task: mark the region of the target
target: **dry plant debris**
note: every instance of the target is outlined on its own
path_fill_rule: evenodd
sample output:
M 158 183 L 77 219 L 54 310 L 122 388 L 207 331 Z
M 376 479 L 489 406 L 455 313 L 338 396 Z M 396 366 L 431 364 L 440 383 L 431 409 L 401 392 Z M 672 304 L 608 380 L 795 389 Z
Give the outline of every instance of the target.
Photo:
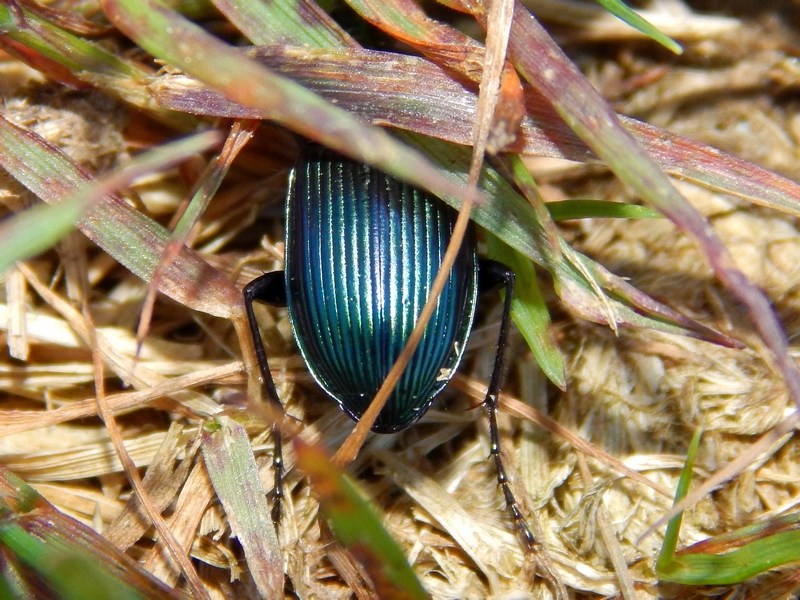
M 121 426 L 127 452 L 145 476 L 148 492 L 190 554 L 211 597 L 253 597 L 255 587 L 198 454 L 203 415 L 244 406 L 245 377 L 236 335 L 231 325 L 159 296 L 145 341 L 137 348 L 136 329 L 147 286 L 76 232 L 50 251 L 14 267 L 4 276 L 0 305 L 0 435 L 0 462 L 63 511 L 108 537 L 170 586 L 185 586 L 133 501 L 133 494 L 95 406 L 95 363 L 81 331 L 88 327 L 112 349 L 118 365 L 105 371 L 106 394 Z M 535 527 L 545 559 L 524 560 L 496 487 L 483 416 L 465 390 L 486 380 L 500 307 L 496 304 L 482 314 L 457 385 L 420 424 L 398 435 L 372 437 L 349 472 L 368 495 L 429 593 L 436 598 L 550 598 L 564 591 L 576 598 L 615 596 L 620 584 L 608 553 L 621 553 L 638 597 L 692 597 L 692 589 L 659 589 L 652 567 L 661 536 L 638 537 L 670 508 L 673 499 L 617 473 L 597 455 L 589 456 L 532 424 L 503 414 L 502 436 L 515 487 Z M 787 416 L 793 407 L 785 388 L 742 310 L 717 283 L 699 250 L 668 221 L 590 219 L 561 227 L 573 245 L 654 297 L 712 327 L 747 341 L 747 349 L 724 348 L 678 335 L 627 329 L 618 334 L 575 318 L 547 291 L 554 314 L 553 332 L 567 358 L 568 387 L 564 393 L 547 384 L 520 335 L 513 333 L 505 390 L 672 493 L 694 428 L 706 430 L 697 471 L 706 476 L 747 450 L 751 441 Z M 599 22 L 590 31 L 544 1 L 531 2 L 602 93 L 621 112 L 717 147 L 798 180 L 798 32 L 789 17 L 800 15 L 797 3 L 695 3 L 651 1 L 653 12 L 681 9 L 686 31 L 686 54 L 676 59 Z M 262 129 L 236 162 L 211 205 L 192 231 L 191 244 L 216 268 L 241 285 L 263 271 L 279 268 L 283 254 L 281 205 L 289 154 L 285 139 Z M 44 137 L 92 173 L 107 170 L 164 137 L 162 127 L 100 93 L 65 89 L 4 54 L 0 66 L 4 116 Z M 795 351 L 800 324 L 800 238 L 795 219 L 681 182 L 680 191 L 709 219 L 743 271 L 769 295 Z M 784 437 L 737 478 L 695 505 L 683 521 L 682 541 L 686 544 L 797 508 L 800 501 L 800 448 L 796 435 Z M 315 497 L 288 455 L 285 517 L 279 534 L 289 589 L 302 598 L 350 598 L 352 592 L 327 557 Z M 353 425 L 314 386 L 293 346 L 285 311 L 263 310 L 263 326 L 290 415 L 303 425 L 302 438 L 335 451 Z M 548 199 L 589 198 L 637 201 L 601 167 L 534 158 L 528 162 Z M 182 206 L 203 165 L 200 159 L 136 182 L 128 197 L 133 205 L 168 226 Z M 265 489 L 271 486 L 271 446 L 263 422 L 245 421 Z M 37 201 L 21 185 L 0 171 L 0 203 L 6 216 Z M 759 591 L 786 582 L 787 570 L 718 593 L 732 597 L 768 597 Z M 619 546 L 609 550 L 598 531 L 610 525 Z

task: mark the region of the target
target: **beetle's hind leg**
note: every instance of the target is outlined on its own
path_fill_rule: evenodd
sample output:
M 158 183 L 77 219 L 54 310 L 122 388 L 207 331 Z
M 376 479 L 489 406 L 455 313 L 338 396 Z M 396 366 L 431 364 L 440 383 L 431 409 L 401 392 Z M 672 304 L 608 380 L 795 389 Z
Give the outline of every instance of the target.
M 250 331 L 253 341 L 260 372 L 264 396 L 283 414 L 283 406 L 278 395 L 268 364 L 267 356 L 253 308 L 253 303 L 257 301 L 275 306 L 286 306 L 286 292 L 284 272 L 280 271 L 266 273 L 249 283 L 243 290 L 244 302 Z M 271 515 L 274 525 L 279 526 L 283 496 L 283 470 L 282 437 L 278 428 L 273 425 L 272 434 L 274 446 L 273 455 L 274 486 L 273 491 L 273 505 Z
M 511 307 L 515 278 L 514 272 L 499 262 L 484 259 L 480 261 L 478 286 L 481 293 L 503 288 L 505 295 L 499 335 L 494 364 L 491 377 L 483 404 L 489 418 L 490 440 L 490 452 L 494 460 L 499 485 L 502 490 L 507 508 L 512 516 L 516 530 L 527 550 L 533 549 L 537 542 L 521 511 L 520 507 L 513 494 L 501 456 L 499 431 L 497 420 L 498 397 L 502 381 L 506 346 L 509 329 Z

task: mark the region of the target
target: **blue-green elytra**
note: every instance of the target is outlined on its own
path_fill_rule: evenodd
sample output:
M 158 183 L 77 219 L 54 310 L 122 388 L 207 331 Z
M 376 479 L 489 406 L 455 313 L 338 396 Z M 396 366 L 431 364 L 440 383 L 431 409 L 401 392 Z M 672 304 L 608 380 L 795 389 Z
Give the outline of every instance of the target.
M 428 194 L 370 166 L 350 160 L 316 145 L 308 146 L 290 175 L 286 206 L 285 270 L 263 274 L 245 287 L 244 298 L 266 396 L 281 408 L 252 306 L 254 301 L 287 307 L 294 337 L 310 373 L 322 389 L 356 422 L 369 405 L 404 346 L 427 299 L 451 237 L 456 215 L 453 209 Z M 535 541 L 513 496 L 500 455 L 496 414 L 509 321 L 514 275 L 506 266 L 478 258 L 473 230 L 466 236 L 419 346 L 371 430 L 386 434 L 403 430 L 422 417 L 457 370 L 472 329 L 478 293 L 501 287 L 506 294 L 494 367 L 484 402 L 489 418 L 491 452 L 505 499 L 525 546 L 532 547 Z M 275 432 L 276 485 L 272 519 L 278 522 L 280 514 L 282 467 L 280 436 Z

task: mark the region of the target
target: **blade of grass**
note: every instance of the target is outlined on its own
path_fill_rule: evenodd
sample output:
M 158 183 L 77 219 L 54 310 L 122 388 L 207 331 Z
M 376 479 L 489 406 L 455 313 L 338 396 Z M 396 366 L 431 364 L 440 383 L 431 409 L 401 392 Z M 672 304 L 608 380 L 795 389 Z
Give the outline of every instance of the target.
M 683 511 L 670 520 L 667 526 L 662 546 L 656 565 L 656 571 L 659 577 L 663 577 L 665 573 L 672 570 L 675 552 L 683 516 Z M 686 496 L 690 485 L 696 456 L 702 435 L 702 430 L 698 429 L 693 436 L 688 449 L 686 461 L 680 475 L 675 495 L 676 502 Z
M 214 132 L 205 132 L 164 145 L 138 156 L 117 171 L 83 184 L 55 204 L 38 205 L 0 224 L 0 274 L 17 261 L 31 257 L 51 247 L 76 226 L 83 214 L 102 198 L 128 185 L 136 178 L 155 171 L 169 168 L 181 161 L 207 150 L 218 143 L 220 137 Z
M 99 597 L 115 597 L 133 590 L 137 597 L 178 599 L 181 595 L 153 577 L 133 560 L 100 535 L 76 520 L 63 514 L 32 488 L 5 468 L 0 467 L 0 548 L 4 554 L 11 551 L 32 568 L 48 579 L 53 576 L 61 579 L 61 583 L 55 583 L 76 592 L 84 590 L 80 587 L 72 587 L 73 577 L 76 572 L 85 578 L 89 573 L 102 572 L 102 578 L 112 586 L 113 594 Z M 83 568 L 77 568 L 73 562 L 68 568 L 72 573 L 63 575 L 57 572 L 57 561 L 66 557 L 86 557 L 86 562 L 80 561 Z
M 227 417 L 218 417 L 204 425 L 202 451 L 207 471 L 228 518 L 232 533 L 240 542 L 251 574 L 262 597 L 276 598 L 283 596 L 283 564 L 278 537 L 270 517 L 270 513 L 249 439 L 243 427 Z
M 509 267 L 515 274 L 516 281 L 512 305 L 512 317 L 515 324 L 525 339 L 538 365 L 551 382 L 561 389 L 566 389 L 566 380 L 564 358 L 550 335 L 549 327 L 551 322 L 546 304 L 540 292 L 535 271 L 531 262 L 494 236 L 490 235 L 487 242 L 487 252 L 490 258 L 496 259 Z
M 763 538 L 749 542 L 743 547 L 721 555 L 711 554 L 681 554 L 667 570 L 659 574 L 663 580 L 691 585 L 731 585 L 740 583 L 773 569 L 800 562 L 800 530 L 794 530 L 775 533 Z
M 418 153 L 400 144 L 388 134 L 359 120 L 349 113 L 329 104 L 304 88 L 271 72 L 179 15 L 151 1 L 127 0 L 103 0 L 103 7 L 110 20 L 124 33 L 155 56 L 187 72 L 241 104 L 257 108 L 275 120 L 298 133 L 362 162 L 373 165 L 390 174 L 428 190 L 440 197 L 461 197 L 465 191 L 442 176 Z
M 123 265 L 145 281 L 149 281 L 156 269 L 168 238 L 168 233 L 162 226 L 133 208 L 118 195 L 108 193 L 76 224 L 83 233 Z M 0 115 L 0 164 L 17 180 L 47 203 L 56 203 L 82 185 L 91 180 L 92 176 L 63 153 L 36 134 L 12 123 Z M 162 293 L 191 308 L 217 316 L 226 317 L 243 313 L 241 294 L 224 275 L 206 263 L 197 253 L 184 248 L 165 274 L 159 289 Z
M 667 332 L 680 333 L 729 347 L 742 348 L 742 344 L 735 339 L 705 326 L 643 293 L 624 279 L 612 273 L 600 264 L 588 257 L 575 251 L 563 241 L 562 250 L 569 258 L 567 270 L 574 269 L 580 274 L 586 273 L 599 285 L 608 292 L 608 298 L 615 306 L 614 310 L 620 324 L 628 324 L 639 327 L 647 327 Z M 580 295 L 584 293 L 581 288 L 573 289 L 569 292 L 579 294 L 574 305 L 566 290 L 558 291 L 567 298 L 567 304 L 572 309 L 581 310 Z M 560 272 L 556 283 L 573 283 L 576 277 L 568 278 Z M 585 317 L 592 320 L 590 314 Z
M 0 548 L 3 548 L 4 560 L 14 561 L 33 572 L 29 579 L 37 578 L 41 583 L 34 584 L 26 591 L 33 594 L 33 589 L 41 587 L 52 590 L 58 597 L 67 600 L 81 600 L 85 598 L 118 598 L 122 600 L 145 599 L 142 594 L 124 582 L 114 578 L 113 572 L 99 567 L 94 556 L 86 552 L 78 546 L 62 547 L 38 539 L 26 531 L 21 526 L 5 522 L 0 528 Z M 27 596 L 19 586 L 11 597 L 22 597 Z M 0 516 L 5 521 L 8 515 L 0 508 Z
M 682 54 L 683 50 L 679 44 L 665 35 L 635 11 L 619 0 L 596 0 L 596 2 L 618 18 L 632 27 L 638 30 L 667 49 L 676 54 Z
M 623 124 L 643 146 L 648 155 L 664 170 L 680 179 L 687 180 L 708 189 L 736 196 L 766 207 L 800 217 L 800 185 L 782 176 L 720 151 L 714 148 L 671 133 L 648 124 L 622 117 Z
M 320 502 L 321 507 L 339 541 L 355 555 L 370 575 L 379 597 L 390 598 L 427 598 L 426 594 L 406 560 L 401 550 L 381 525 L 378 517 L 349 480 L 319 449 L 296 438 L 294 442 L 298 467 L 308 476 Z
M 727 464 L 719 469 L 691 493 L 675 503 L 671 510 L 652 525 L 640 536 L 640 541 L 655 532 L 657 528 L 662 526 L 675 516 L 692 505 L 727 481 L 731 479 L 751 466 L 762 453 L 766 452 L 776 444 L 794 434 L 800 422 L 800 413 L 794 411 L 755 441 L 751 443 L 732 460 Z
M 712 538 L 694 545 L 679 554 L 675 553 L 683 515 L 682 511 L 669 521 L 660 553 L 656 563 L 656 573 L 660 580 L 689 585 L 731 585 L 739 583 L 772 569 L 782 566 L 800 562 L 800 514 L 790 514 L 762 523 L 757 523 L 730 533 Z M 675 496 L 676 504 L 687 495 L 701 434 L 699 429 L 693 437 L 688 450 L 686 463 L 681 473 Z
M 0 7 L 0 29 L 3 33 L 3 37 L 13 40 L 35 51 L 66 68 L 70 73 L 95 72 L 124 79 L 148 75 L 145 69 L 124 61 L 114 54 L 101 47 L 63 29 L 25 8 L 4 2 Z
M 618 202 L 586 199 L 572 199 L 563 201 L 549 202 L 545 206 L 555 221 L 597 218 L 644 219 L 663 218 L 662 214 L 648 207 Z
M 485 49 L 480 43 L 450 25 L 428 18 L 417 3 L 407 0 L 348 0 L 347 4 L 363 18 L 391 36 L 408 44 L 440 66 L 452 72 L 456 72 L 469 81 L 480 84 L 484 62 Z

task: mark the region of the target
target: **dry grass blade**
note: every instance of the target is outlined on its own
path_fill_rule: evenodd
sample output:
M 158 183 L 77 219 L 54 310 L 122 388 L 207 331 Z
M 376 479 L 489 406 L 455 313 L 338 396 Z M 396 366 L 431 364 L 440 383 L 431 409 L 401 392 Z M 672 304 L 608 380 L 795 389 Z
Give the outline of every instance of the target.
M 257 588 L 262 597 L 278 597 L 283 591 L 283 566 L 278 539 L 269 511 L 248 437 L 244 428 L 230 419 L 222 417 L 206 424 L 203 436 L 202 450 L 207 471 L 230 522 L 232 534 L 240 541 Z

